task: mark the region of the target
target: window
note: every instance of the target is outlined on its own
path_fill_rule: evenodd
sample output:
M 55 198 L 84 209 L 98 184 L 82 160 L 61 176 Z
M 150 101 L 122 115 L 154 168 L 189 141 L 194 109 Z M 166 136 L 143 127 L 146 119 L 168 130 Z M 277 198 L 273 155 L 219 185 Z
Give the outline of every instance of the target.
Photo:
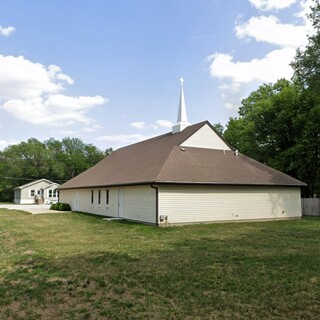
M 53 191 L 53 197 L 58 197 L 58 191 L 59 190 L 55 189 Z
M 49 190 L 49 197 L 50 199 L 53 195 L 52 190 Z
M 101 190 L 98 190 L 98 204 L 100 207 L 101 201 Z
M 93 206 L 94 200 L 94 190 L 91 190 L 91 203 Z
M 30 190 L 30 196 L 33 197 L 35 196 L 35 190 Z
M 107 188 L 106 193 L 106 206 L 108 209 L 109 205 L 109 191 Z

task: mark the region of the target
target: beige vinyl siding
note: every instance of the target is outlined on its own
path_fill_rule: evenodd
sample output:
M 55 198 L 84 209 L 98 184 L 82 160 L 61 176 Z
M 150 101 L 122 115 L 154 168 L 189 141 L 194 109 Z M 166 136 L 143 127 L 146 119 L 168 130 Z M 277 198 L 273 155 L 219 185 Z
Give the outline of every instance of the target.
M 226 150 L 230 150 L 229 146 L 210 128 L 208 124 L 206 124 L 180 145 L 183 147 L 187 147 L 204 148 L 211 149 Z
M 301 206 L 300 189 L 297 187 L 268 187 L 214 186 L 161 186 L 159 189 L 159 214 L 168 216 L 168 223 L 185 223 L 196 222 L 240 220 L 273 219 L 296 217 L 301 217 Z
M 148 186 L 136 186 L 134 187 L 125 187 L 124 217 L 126 219 L 128 219 L 147 223 L 156 224 L 156 190 Z
M 68 203 L 71 207 L 73 211 L 77 211 L 89 213 L 106 216 L 118 217 L 118 188 L 109 188 L 109 204 L 107 209 L 106 200 L 106 192 L 107 188 L 93 188 L 93 189 L 84 189 L 64 190 L 60 190 L 60 196 L 59 201 L 63 203 Z M 98 202 L 98 191 L 101 190 L 101 202 L 99 206 Z M 91 203 L 91 191 L 93 190 L 94 194 L 94 201 L 95 202 Z
M 72 210 L 106 216 L 118 217 L 119 199 L 119 188 L 115 187 L 111 188 L 101 188 L 70 190 L 60 190 L 60 202 L 66 203 L 70 204 Z M 134 187 L 123 187 L 124 191 L 123 208 L 124 209 L 123 218 L 126 219 L 149 223 L 156 223 L 156 194 L 155 190 L 149 186 L 138 186 Z M 106 205 L 106 190 L 109 189 L 109 205 L 107 209 Z M 101 205 L 98 204 L 98 191 L 101 190 Z M 94 190 L 94 199 L 93 204 L 91 204 L 91 190 Z

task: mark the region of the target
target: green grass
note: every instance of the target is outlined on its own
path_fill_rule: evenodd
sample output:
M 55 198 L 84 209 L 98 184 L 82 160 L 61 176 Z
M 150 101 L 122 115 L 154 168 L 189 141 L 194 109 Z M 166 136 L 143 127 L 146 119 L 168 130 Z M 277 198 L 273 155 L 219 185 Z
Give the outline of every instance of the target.
M 44 215 L 31 215 L 23 212 L 0 209 L 0 319 L 204 319 L 319 319 L 320 309 L 320 218 L 272 222 L 201 225 L 161 228 L 121 222 L 107 222 L 98 217 L 75 213 L 59 213 Z

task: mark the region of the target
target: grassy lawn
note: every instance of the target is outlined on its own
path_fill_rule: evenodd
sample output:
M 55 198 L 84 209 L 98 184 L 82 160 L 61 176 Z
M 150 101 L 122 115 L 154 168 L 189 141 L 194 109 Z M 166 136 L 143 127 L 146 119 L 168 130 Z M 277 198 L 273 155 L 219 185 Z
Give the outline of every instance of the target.
M 162 228 L 119 222 L 107 222 L 98 217 L 75 213 L 62 213 L 42 215 L 31 215 L 23 212 L 0 209 L 0 319 L 195 319 L 320 319 L 320 218 L 272 222 L 202 225 Z

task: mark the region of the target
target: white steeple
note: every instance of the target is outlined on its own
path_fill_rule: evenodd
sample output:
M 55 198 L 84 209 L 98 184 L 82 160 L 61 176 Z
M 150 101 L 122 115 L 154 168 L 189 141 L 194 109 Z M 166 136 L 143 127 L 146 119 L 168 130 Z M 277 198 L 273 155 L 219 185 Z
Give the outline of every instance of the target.
M 180 78 L 179 80 L 181 84 L 180 96 L 179 109 L 178 113 L 177 122 L 172 128 L 172 133 L 174 134 L 180 132 L 184 129 L 190 125 L 190 124 L 187 119 L 186 107 L 185 102 L 183 87 L 184 78 Z

